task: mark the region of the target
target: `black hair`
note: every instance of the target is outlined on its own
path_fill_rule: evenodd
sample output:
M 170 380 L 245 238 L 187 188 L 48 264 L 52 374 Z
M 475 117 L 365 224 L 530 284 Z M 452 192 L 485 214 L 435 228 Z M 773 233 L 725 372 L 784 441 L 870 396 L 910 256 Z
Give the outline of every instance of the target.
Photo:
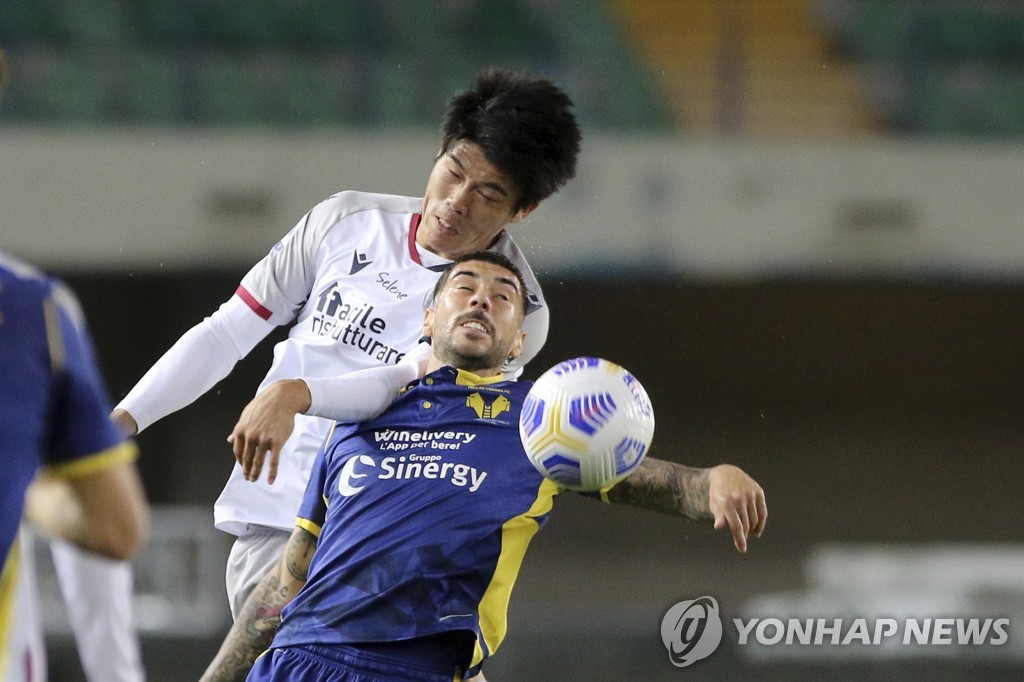
M 481 261 L 497 265 L 513 273 L 518 283 L 522 299 L 521 303 L 524 316 L 527 308 L 528 293 L 524 278 L 519 268 L 508 258 L 502 254 L 491 251 L 478 251 L 462 255 L 452 261 L 442 273 L 433 290 L 431 301 L 436 303 L 437 299 L 450 279 L 457 265 L 467 261 Z
M 491 69 L 478 75 L 475 86 L 452 97 L 443 123 L 441 154 L 447 153 L 458 141 L 465 140 L 479 145 L 486 159 L 513 182 L 520 194 L 514 208 L 518 211 L 548 198 L 575 176 L 577 156 L 580 150 L 581 132 L 573 111 L 573 100 L 549 80 L 530 77 L 521 72 L 499 69 Z

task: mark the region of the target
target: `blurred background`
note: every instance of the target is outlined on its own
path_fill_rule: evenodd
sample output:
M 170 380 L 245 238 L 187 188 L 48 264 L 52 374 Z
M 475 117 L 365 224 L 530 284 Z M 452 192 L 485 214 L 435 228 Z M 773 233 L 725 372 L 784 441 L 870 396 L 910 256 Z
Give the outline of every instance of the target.
M 516 66 L 551 78 L 572 96 L 585 134 L 579 176 L 512 232 L 537 271 L 554 314 L 549 342 L 527 377 L 569 356 L 602 355 L 631 369 L 651 393 L 658 421 L 653 455 L 693 465 L 738 464 L 764 485 L 771 513 L 766 535 L 741 556 L 723 531 L 565 495 L 523 568 L 510 613 L 510 635 L 487 671 L 492 680 L 857 679 L 1021 679 L 1024 667 L 1024 553 L 1021 504 L 1024 371 L 1024 2 L 1003 0 L 2 0 L 0 42 L 9 69 L 0 100 L 0 247 L 63 276 L 81 295 L 114 399 L 122 396 L 169 345 L 231 295 L 239 279 L 312 205 L 343 188 L 419 196 L 425 188 L 447 99 L 487 66 Z M 140 435 L 143 474 L 156 512 L 156 539 L 138 562 L 138 612 L 150 681 L 195 679 L 206 666 L 229 623 L 222 576 L 229 537 L 212 529 L 212 505 L 233 463 L 224 439 L 270 363 L 273 335 L 207 396 Z M 883 617 L 1010 617 L 1009 641 L 1001 646 L 839 647 L 738 646 L 731 618 L 873 618 Z M 660 638 L 660 619 L 675 602 L 714 595 L 727 622 L 722 646 L 711 657 L 683 670 L 671 666 Z M 43 550 L 41 554 L 52 680 L 83 680 Z

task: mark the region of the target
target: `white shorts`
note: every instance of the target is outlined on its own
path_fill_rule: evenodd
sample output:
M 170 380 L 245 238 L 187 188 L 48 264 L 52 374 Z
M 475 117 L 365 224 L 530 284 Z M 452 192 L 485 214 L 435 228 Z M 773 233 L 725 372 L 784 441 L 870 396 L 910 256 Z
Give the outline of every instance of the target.
M 51 551 L 69 622 L 73 629 L 81 663 L 87 679 L 91 682 L 142 682 L 145 678 L 140 643 L 134 620 L 134 571 L 131 562 L 113 560 L 90 552 L 65 541 L 50 540 Z
M 226 568 L 226 587 L 232 618 L 236 621 L 246 600 L 265 575 L 277 564 L 283 555 L 291 532 L 264 526 L 250 525 L 245 533 L 237 538 L 230 551 Z
M 0 574 L 0 678 L 6 682 L 43 682 L 47 677 L 45 650 L 38 602 L 36 598 L 35 567 L 32 534 L 23 526 L 11 547 Z

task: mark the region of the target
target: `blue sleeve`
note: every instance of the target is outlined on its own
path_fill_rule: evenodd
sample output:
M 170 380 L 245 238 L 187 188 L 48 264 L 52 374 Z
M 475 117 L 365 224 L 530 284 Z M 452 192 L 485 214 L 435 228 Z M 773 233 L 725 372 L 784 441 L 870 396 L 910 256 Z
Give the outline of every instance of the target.
M 326 519 L 327 505 L 327 492 L 328 454 L 332 449 L 333 437 L 337 423 L 331 429 L 316 456 L 302 501 L 299 508 L 296 525 L 303 528 L 318 537 Z
M 52 336 L 50 345 L 54 370 L 54 403 L 52 428 L 47 452 L 48 464 L 57 464 L 110 450 L 125 440 L 109 417 L 111 405 L 97 365 L 91 341 L 77 302 L 66 288 L 56 284 L 50 303 L 52 312 L 48 312 L 48 335 Z

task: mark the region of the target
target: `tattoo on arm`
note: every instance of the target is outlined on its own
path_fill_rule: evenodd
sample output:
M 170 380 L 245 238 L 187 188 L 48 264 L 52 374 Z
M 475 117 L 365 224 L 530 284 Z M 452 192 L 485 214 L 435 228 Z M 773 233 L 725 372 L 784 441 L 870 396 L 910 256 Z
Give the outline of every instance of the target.
M 277 567 L 264 577 L 246 601 L 237 619 L 203 678 L 203 682 L 223 682 L 244 680 L 257 657 L 269 647 L 281 622 L 281 612 L 306 582 L 309 566 L 316 547 L 317 538 L 307 531 L 297 527 L 289 540 L 285 553 Z
M 683 516 L 695 521 L 708 522 L 713 520 L 709 505 L 709 492 L 708 469 L 689 467 L 647 457 L 633 473 L 610 490 L 608 496 L 609 502 L 639 507 L 656 512 L 678 516 Z

